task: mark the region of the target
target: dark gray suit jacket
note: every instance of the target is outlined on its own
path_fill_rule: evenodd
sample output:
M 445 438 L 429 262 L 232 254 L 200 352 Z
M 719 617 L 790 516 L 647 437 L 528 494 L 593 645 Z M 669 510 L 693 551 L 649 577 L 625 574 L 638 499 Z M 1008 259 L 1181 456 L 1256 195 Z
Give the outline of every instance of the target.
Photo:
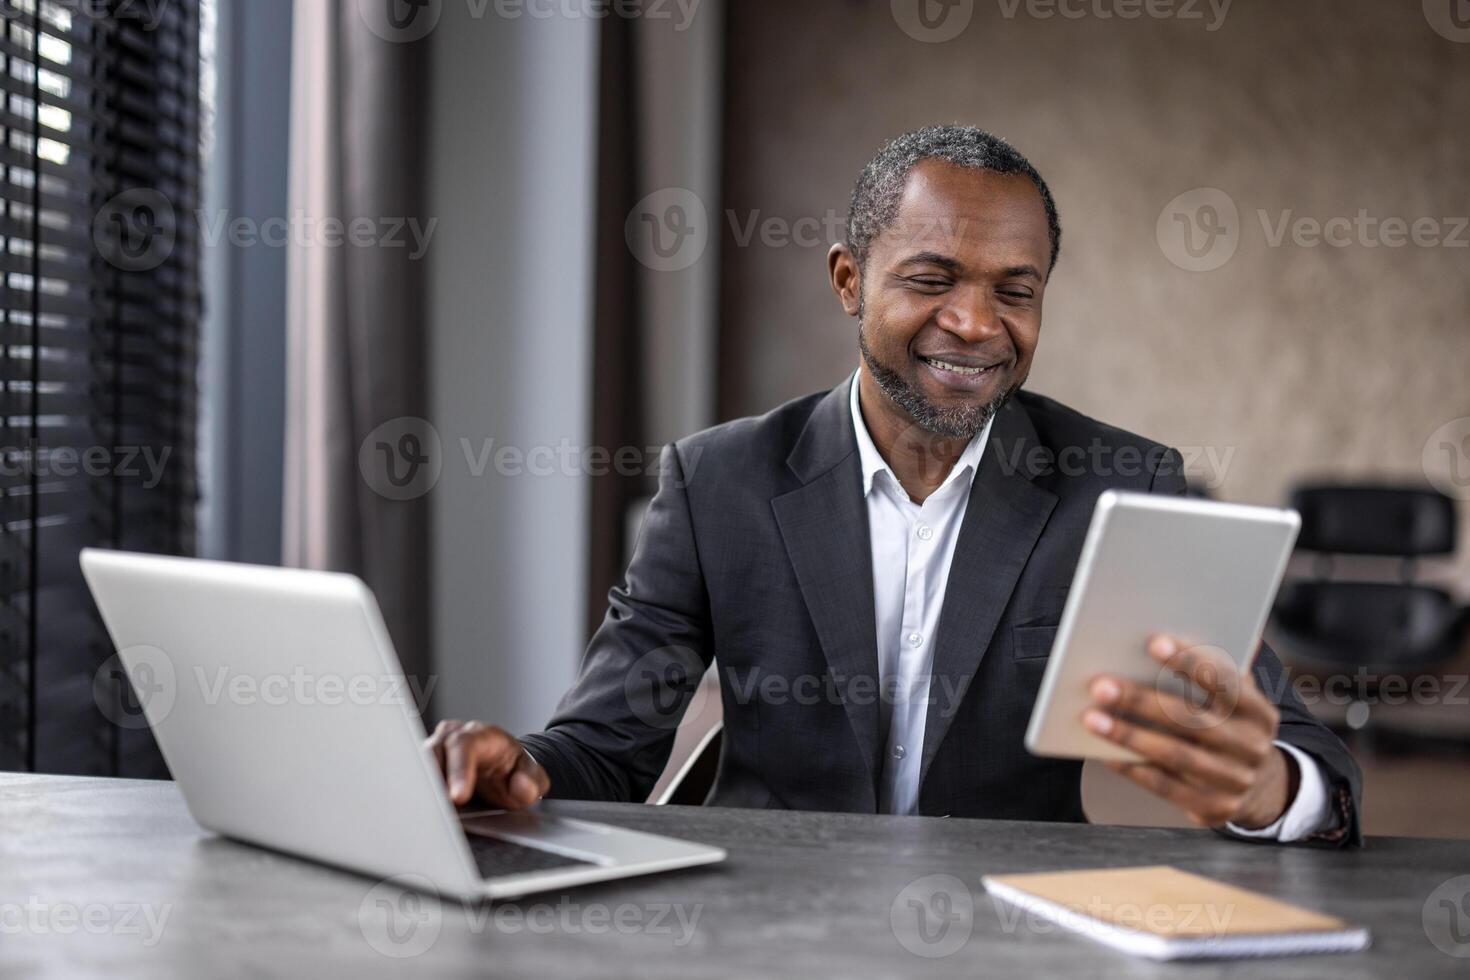
M 679 440 L 664 450 L 660 482 L 623 584 L 610 591 L 607 617 L 590 642 L 579 677 L 545 731 L 524 740 L 551 775 L 553 796 L 625 801 L 645 799 L 667 760 L 676 724 L 712 657 L 720 674 L 725 730 L 711 804 L 875 813 L 883 764 L 885 706 L 878 679 L 870 544 L 846 380 L 837 388 L 790 402 L 761 417 L 737 420 Z M 919 799 L 922 814 L 996 818 L 1083 821 L 1079 762 L 1032 756 L 1022 739 L 1097 497 L 1108 488 L 1183 494 L 1182 461 L 1176 451 L 1090 419 L 1048 398 L 1021 391 L 998 414 L 975 478 L 956 546 L 935 642 Z M 1341 825 L 1324 843 L 1357 843 L 1360 773 L 1341 741 L 1310 716 L 1291 688 L 1274 653 L 1263 648 L 1254 668 L 1257 681 L 1281 709 L 1280 737 L 1322 762 Z

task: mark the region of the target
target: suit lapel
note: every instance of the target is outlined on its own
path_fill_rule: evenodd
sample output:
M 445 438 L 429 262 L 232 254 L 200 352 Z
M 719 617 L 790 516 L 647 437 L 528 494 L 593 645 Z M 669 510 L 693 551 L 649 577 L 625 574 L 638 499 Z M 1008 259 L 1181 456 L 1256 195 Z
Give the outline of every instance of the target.
M 878 677 L 872 567 L 866 507 L 862 492 L 862 477 L 848 405 L 848 382 L 842 383 L 819 402 L 786 462 L 803 486 L 772 499 L 772 507 L 798 583 L 830 669 L 833 686 L 841 698 L 868 770 L 873 806 L 876 810 L 876 781 L 882 744 L 877 698 L 873 697 Z M 868 687 L 869 695 L 849 696 L 848 687 L 855 677 Z
M 921 783 L 975 675 L 1022 572 L 1056 502 L 1055 495 L 1033 483 L 1023 464 L 1030 447 L 1037 444 L 1037 434 L 1024 409 L 1012 398 L 998 414 L 972 486 L 953 556 L 936 636 L 920 778 Z

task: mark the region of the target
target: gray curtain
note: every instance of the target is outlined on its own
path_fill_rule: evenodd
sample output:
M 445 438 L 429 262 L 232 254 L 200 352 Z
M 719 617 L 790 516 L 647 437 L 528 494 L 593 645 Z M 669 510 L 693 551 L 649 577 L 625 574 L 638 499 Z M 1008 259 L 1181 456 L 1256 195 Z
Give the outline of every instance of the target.
M 422 125 L 428 106 L 424 91 L 426 42 L 371 30 L 359 0 L 307 0 L 294 4 L 289 212 L 308 230 L 289 247 L 287 295 L 287 406 L 282 555 L 286 566 L 356 572 L 375 592 L 406 672 L 425 679 L 429 669 L 429 582 L 427 492 L 396 493 L 367 470 L 376 447 L 359 456 L 376 429 L 393 445 L 425 415 L 427 403 L 423 319 L 424 256 L 418 256 L 405 225 L 410 218 L 429 228 L 420 211 Z M 333 233 L 355 221 L 374 228 L 372 245 Z

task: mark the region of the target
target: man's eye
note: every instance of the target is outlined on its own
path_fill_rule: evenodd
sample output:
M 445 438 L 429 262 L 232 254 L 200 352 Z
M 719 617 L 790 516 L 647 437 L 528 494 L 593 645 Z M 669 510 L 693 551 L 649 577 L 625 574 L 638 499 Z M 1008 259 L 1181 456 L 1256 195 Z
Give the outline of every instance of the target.
M 927 288 L 945 288 L 949 286 L 948 280 L 941 279 L 930 277 L 909 277 L 907 281 L 911 284 Z
M 1030 292 L 1009 290 L 1002 290 L 999 294 L 1009 299 L 1013 299 L 1019 301 L 1027 301 L 1033 298 Z

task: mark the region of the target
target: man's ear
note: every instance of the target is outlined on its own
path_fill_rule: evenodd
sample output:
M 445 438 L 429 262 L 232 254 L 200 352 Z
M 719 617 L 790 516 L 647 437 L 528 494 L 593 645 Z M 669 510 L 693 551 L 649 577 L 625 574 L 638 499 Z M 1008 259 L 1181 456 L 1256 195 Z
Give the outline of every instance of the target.
M 850 248 L 844 242 L 832 245 L 827 257 L 831 287 L 839 299 L 846 314 L 850 316 L 857 316 L 860 310 L 862 293 L 861 272 L 857 261 Z

